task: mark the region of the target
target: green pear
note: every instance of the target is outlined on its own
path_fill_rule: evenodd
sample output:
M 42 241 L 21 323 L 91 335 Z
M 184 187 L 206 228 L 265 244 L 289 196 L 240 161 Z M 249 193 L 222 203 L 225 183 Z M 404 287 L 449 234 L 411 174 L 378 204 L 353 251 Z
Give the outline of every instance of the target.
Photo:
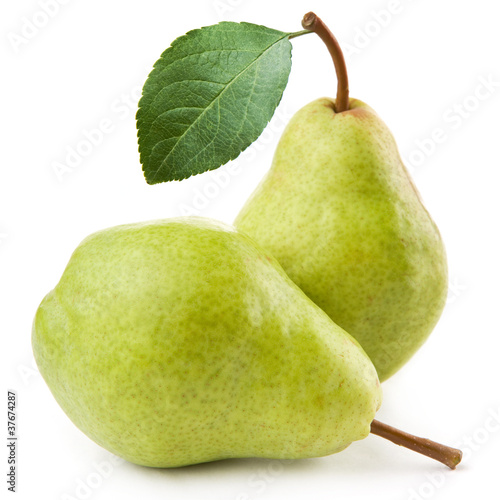
M 235 222 L 236 227 L 248 234 L 274 255 L 294 282 L 339 325 L 355 337 L 374 363 L 382 382 L 404 365 L 424 342 L 435 326 L 444 307 L 447 293 L 447 263 L 442 239 L 401 160 L 394 138 L 385 124 L 369 106 L 358 100 L 350 99 L 347 111 L 336 112 L 336 101 L 323 97 L 305 106 L 294 115 L 284 131 L 276 150 L 271 169 L 241 211 Z
M 154 467 L 173 467 L 233 457 L 303 458 L 327 455 L 342 450 L 353 441 L 366 437 L 381 400 L 381 389 L 374 366 L 356 341 L 338 326 L 290 280 L 275 259 L 246 236 L 226 225 L 201 218 L 184 218 L 125 225 L 101 231 L 86 238 L 74 252 L 57 286 L 44 298 L 35 316 L 32 338 L 33 349 L 39 369 L 58 403 L 77 427 L 98 444 L 131 462 Z

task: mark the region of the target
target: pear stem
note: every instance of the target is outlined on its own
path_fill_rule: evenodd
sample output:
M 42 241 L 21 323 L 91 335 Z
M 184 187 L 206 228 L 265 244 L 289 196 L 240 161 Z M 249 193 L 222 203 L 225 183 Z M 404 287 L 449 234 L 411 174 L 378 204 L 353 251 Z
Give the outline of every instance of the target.
M 340 113 L 349 109 L 349 90 L 347 70 L 345 60 L 342 51 L 338 42 L 327 26 L 324 23 L 315 13 L 309 12 L 303 17 L 302 24 L 303 28 L 316 33 L 326 45 L 330 53 L 335 67 L 337 78 L 337 93 L 335 105 L 335 112 Z
M 430 440 L 412 435 L 383 423 L 373 419 L 371 426 L 371 433 L 384 438 L 398 445 L 403 446 L 440 462 L 446 465 L 451 469 L 455 469 L 462 459 L 462 453 L 460 450 L 446 446 Z

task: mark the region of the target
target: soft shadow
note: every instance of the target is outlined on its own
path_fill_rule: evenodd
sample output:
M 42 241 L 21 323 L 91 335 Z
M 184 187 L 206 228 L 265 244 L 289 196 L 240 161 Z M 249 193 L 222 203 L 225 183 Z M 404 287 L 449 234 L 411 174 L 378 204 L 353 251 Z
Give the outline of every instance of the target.
M 154 474 L 159 474 L 174 478 L 178 478 L 195 476 L 199 478 L 206 476 L 214 477 L 215 474 L 222 478 L 225 475 L 230 475 L 242 473 L 251 473 L 252 471 L 270 468 L 281 468 L 285 471 L 292 471 L 296 473 L 310 470 L 315 467 L 315 462 L 321 459 L 298 459 L 292 460 L 256 458 L 232 458 L 190 465 L 177 468 L 151 468 L 131 464 L 136 470 L 143 471 Z
M 327 474 L 333 477 L 337 475 L 344 477 L 351 476 L 359 478 L 364 474 L 369 475 L 377 475 L 385 473 L 389 470 L 394 473 L 410 477 L 417 473 L 423 474 L 436 469 L 446 471 L 446 467 L 433 460 L 387 442 L 376 436 L 370 436 L 364 440 L 354 443 L 346 449 L 339 453 L 325 457 L 289 460 L 256 458 L 235 458 L 197 464 L 176 468 L 151 468 L 127 463 L 131 473 L 143 474 L 157 477 L 162 476 L 175 481 L 183 481 L 187 479 L 221 479 L 228 476 L 248 475 L 260 471 L 278 471 L 280 476 L 291 474 L 295 477 L 302 475 L 308 478 L 316 474 L 320 475 Z

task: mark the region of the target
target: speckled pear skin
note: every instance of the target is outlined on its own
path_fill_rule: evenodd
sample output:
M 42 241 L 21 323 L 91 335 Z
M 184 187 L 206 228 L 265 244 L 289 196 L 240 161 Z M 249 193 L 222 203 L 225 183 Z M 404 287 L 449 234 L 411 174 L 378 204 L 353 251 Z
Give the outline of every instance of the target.
M 387 127 L 372 109 L 361 101 L 351 99 L 348 112 L 335 113 L 334 100 L 322 98 L 305 106 L 292 117 L 277 147 L 271 169 L 238 215 L 234 224 L 273 254 L 293 281 L 338 324 L 356 338 L 374 363 L 381 381 L 386 380 L 404 365 L 425 341 L 435 326 L 444 307 L 447 293 L 447 265 L 445 251 L 438 229 L 425 208 L 413 183 L 400 158 L 394 138 Z
M 102 447 L 134 463 L 154 467 L 173 467 L 233 457 L 303 458 L 332 454 L 367 436 L 371 422 L 381 402 L 381 391 L 375 368 L 357 342 L 337 325 L 293 284 L 276 261 L 247 237 L 229 226 L 206 219 L 193 217 L 148 222 L 114 227 L 91 235 L 76 248 L 58 285 L 43 300 L 35 316 L 32 338 L 33 349 L 39 369 L 60 406 L 79 428 Z

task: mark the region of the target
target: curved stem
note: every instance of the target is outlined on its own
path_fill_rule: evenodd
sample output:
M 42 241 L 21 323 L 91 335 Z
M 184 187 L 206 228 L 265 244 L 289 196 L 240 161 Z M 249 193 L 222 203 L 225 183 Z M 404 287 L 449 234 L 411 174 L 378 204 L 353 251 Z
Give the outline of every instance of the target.
M 454 470 L 462 458 L 462 453 L 460 450 L 443 445 L 427 439 L 418 437 L 407 433 L 373 419 L 371 426 L 371 433 L 382 437 L 389 440 L 395 444 L 400 445 L 441 462 Z
M 343 54 L 339 44 L 335 37 L 321 19 L 314 12 L 309 12 L 304 17 L 302 21 L 303 28 L 314 32 L 318 35 L 328 48 L 334 64 L 338 80 L 337 89 L 337 93 L 335 107 L 336 112 L 340 113 L 349 109 L 349 91 L 347 70 Z

